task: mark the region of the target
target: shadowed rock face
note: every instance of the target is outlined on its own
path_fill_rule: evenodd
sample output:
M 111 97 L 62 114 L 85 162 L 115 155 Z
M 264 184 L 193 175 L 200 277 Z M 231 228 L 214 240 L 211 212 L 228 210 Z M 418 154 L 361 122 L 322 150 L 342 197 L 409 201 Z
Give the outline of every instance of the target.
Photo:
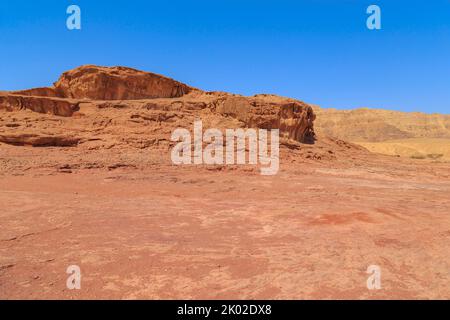
M 257 97 L 246 98 L 244 97 L 230 97 L 225 100 L 223 104 L 218 107 L 218 112 L 223 115 L 231 116 L 243 122 L 248 127 L 255 127 L 265 129 L 280 129 L 281 134 L 287 138 L 302 142 L 312 142 L 315 136 L 313 126 L 315 116 L 311 107 L 303 102 L 297 101 L 290 101 L 276 102 Z
M 48 147 L 68 147 L 73 146 L 78 144 L 80 139 L 62 135 L 50 136 L 41 135 L 35 134 L 25 134 L 7 135 L 0 135 L 0 141 L 11 145 L 20 146 Z
M 310 105 L 297 100 L 270 95 L 259 95 L 247 97 L 220 92 L 205 92 L 168 78 L 154 74 L 123 67 L 109 67 L 84 66 L 64 73 L 53 87 L 32 89 L 21 91 L 0 93 L 0 109 L 11 113 L 11 117 L 0 118 L 0 142 L 19 145 L 60 146 L 70 144 L 65 142 L 67 136 L 79 138 L 71 141 L 88 141 L 93 139 L 108 140 L 124 146 L 134 145 L 147 147 L 159 141 L 169 141 L 171 132 L 178 127 L 189 128 L 194 121 L 202 119 L 205 125 L 221 129 L 232 128 L 243 128 L 280 129 L 281 137 L 299 142 L 312 142 L 315 137 L 313 123 L 316 117 Z M 52 116 L 72 117 L 69 121 L 51 121 L 46 118 L 30 115 L 35 121 L 25 127 L 18 126 L 14 121 L 14 112 L 28 110 Z M 52 136 L 62 138 L 51 140 Z

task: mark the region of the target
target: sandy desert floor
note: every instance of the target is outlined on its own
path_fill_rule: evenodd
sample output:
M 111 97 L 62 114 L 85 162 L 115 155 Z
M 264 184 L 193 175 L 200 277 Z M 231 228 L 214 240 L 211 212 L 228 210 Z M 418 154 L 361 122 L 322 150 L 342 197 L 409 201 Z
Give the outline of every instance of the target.
M 391 155 L 399 155 L 405 157 L 420 159 L 441 159 L 445 161 L 450 161 L 450 139 L 426 138 L 410 138 L 412 139 L 391 140 L 380 142 L 356 142 L 373 152 Z
M 228 169 L 150 164 L 142 168 L 113 166 L 108 169 L 82 169 L 55 168 L 51 164 L 25 167 L 15 164 L 23 159 L 34 159 L 67 153 L 67 159 L 79 156 L 57 148 L 32 148 L 1 145 L 2 170 L 0 176 L 0 298 L 5 299 L 89 299 L 136 299 L 323 299 L 450 298 L 450 163 L 365 154 L 336 161 L 301 159 L 296 162 L 281 162 L 280 174 L 265 178 L 251 168 Z M 80 265 L 82 276 L 82 290 L 67 290 L 66 285 L 68 265 Z M 381 269 L 381 290 L 368 290 L 366 285 L 368 265 L 378 265 Z
M 448 116 L 407 114 L 365 110 L 350 112 L 317 109 L 317 117 L 310 105 L 297 100 L 266 94 L 247 97 L 221 92 L 206 92 L 158 75 L 124 67 L 102 67 L 88 65 L 63 73 L 54 86 L 0 94 L 0 299 L 406 299 L 450 299 L 450 164 L 443 155 L 420 159 L 374 154 L 350 141 L 379 142 L 413 136 L 448 137 Z M 200 118 L 205 128 L 239 128 L 280 129 L 280 170 L 276 176 L 261 176 L 258 168 L 250 166 L 174 166 L 169 158 L 175 144 L 170 135 L 178 128 L 190 128 Z M 69 290 L 67 268 L 74 265 L 81 269 L 81 290 Z M 367 268 L 374 265 L 381 269 L 381 290 L 369 290 Z

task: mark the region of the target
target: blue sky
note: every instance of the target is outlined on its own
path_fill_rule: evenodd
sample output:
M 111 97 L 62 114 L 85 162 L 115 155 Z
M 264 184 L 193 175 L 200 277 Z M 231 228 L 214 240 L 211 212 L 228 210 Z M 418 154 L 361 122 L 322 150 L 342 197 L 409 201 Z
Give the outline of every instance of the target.
M 394 110 L 450 113 L 450 0 L 408 1 L 311 0 L 307 1 L 200 0 L 168 1 L 137 0 L 133 1 L 73 0 L 9 1 L 0 2 L 0 90 L 11 90 L 50 85 L 62 72 L 83 64 L 122 65 L 162 74 L 206 90 L 220 90 L 249 95 L 260 93 L 272 93 L 296 98 L 323 106 L 347 109 L 359 107 L 381 108 Z M 72 4 L 79 5 L 82 11 L 82 31 L 69 31 L 66 27 L 66 8 Z M 366 8 L 371 4 L 380 5 L 382 12 L 382 30 L 371 31 L 366 28 Z

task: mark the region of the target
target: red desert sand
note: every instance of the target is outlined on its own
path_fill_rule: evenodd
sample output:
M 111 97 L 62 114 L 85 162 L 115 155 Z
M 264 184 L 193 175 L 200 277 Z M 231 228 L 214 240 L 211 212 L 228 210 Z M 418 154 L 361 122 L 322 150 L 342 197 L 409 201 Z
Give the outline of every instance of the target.
M 450 299 L 450 162 L 405 158 L 371 153 L 361 146 L 314 131 L 315 113 L 310 105 L 296 100 L 270 95 L 247 97 L 220 92 L 205 92 L 162 76 L 122 67 L 84 66 L 63 74 L 53 87 L 0 93 L 0 299 L 350 299 Z M 177 128 L 190 129 L 199 118 L 205 128 L 247 128 L 280 129 L 280 170 L 276 176 L 261 176 L 258 168 L 250 165 L 173 165 L 170 158 L 172 146 L 171 133 Z M 371 264 L 381 267 L 381 290 L 367 289 L 367 269 Z M 66 285 L 69 265 L 78 265 L 81 270 L 81 290 L 69 290 Z

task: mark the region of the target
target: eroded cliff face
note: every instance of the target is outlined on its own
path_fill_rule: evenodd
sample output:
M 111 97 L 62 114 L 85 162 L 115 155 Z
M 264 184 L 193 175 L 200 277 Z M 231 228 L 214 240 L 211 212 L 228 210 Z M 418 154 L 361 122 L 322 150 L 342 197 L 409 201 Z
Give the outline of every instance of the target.
M 0 110 L 8 111 L 10 112 L 23 110 L 27 109 L 35 112 L 67 117 L 72 116 L 78 109 L 79 102 L 71 99 L 52 98 L 47 96 L 32 96 L 12 94 L 0 94 Z
M 280 129 L 281 137 L 299 142 L 312 142 L 315 136 L 313 123 L 315 116 L 311 106 L 300 101 L 271 95 L 259 95 L 247 97 L 220 92 L 205 92 L 165 77 L 124 67 L 107 67 L 83 66 L 63 74 L 53 87 L 33 89 L 0 94 L 0 110 L 6 111 L 0 119 L 0 142 L 18 145 L 28 144 L 41 146 L 48 145 L 73 145 L 73 140 L 83 145 L 95 140 L 98 147 L 116 145 L 144 148 L 170 141 L 170 133 L 178 127 L 191 128 L 194 121 L 202 119 L 206 127 L 213 127 L 221 129 L 242 127 L 269 129 Z M 26 115 L 26 123 L 14 121 L 18 112 L 29 110 L 34 112 Z M 46 114 L 45 118 L 35 113 Z M 70 118 L 64 121 L 59 117 Z
M 233 117 L 244 123 L 248 127 L 253 127 L 265 129 L 279 129 L 282 136 L 301 142 L 312 142 L 315 136 L 313 124 L 315 117 L 313 110 L 310 106 L 302 102 L 289 99 L 275 101 L 276 97 L 268 95 L 261 95 L 253 97 L 229 97 L 220 105 L 217 110 L 220 114 Z

